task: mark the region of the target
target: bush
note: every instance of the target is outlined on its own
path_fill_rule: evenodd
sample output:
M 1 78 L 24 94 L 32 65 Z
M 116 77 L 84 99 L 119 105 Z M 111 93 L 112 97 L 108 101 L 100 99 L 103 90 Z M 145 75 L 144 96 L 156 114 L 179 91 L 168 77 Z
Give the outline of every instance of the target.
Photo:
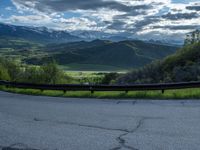
M 5 68 L 7 69 L 3 71 L 6 73 L 8 73 L 9 77 L 9 80 L 13 81 L 17 81 L 20 77 L 21 72 L 19 64 L 18 64 L 14 61 L 8 60 L 1 58 L 0 59 L 0 64 Z
M 18 82 L 32 83 L 36 83 L 40 84 L 44 82 L 43 81 L 40 67 L 28 67 L 26 66 L 23 71 L 22 70 L 19 80 L 18 78 Z
M 11 81 L 28 83 L 43 84 L 55 84 L 70 83 L 74 80 L 64 74 L 64 72 L 58 68 L 57 64 L 54 62 L 49 63 L 42 66 L 34 67 L 36 66 L 28 66 L 26 65 L 22 67 L 17 63 L 10 60 L 7 60 L 0 58 L 0 80 L 6 80 Z
M 1 64 L 0 65 L 0 80 L 10 80 L 10 77 L 7 69 Z
M 109 74 L 105 74 L 104 78 L 102 80 L 102 84 L 108 84 L 113 83 L 111 84 L 115 83 L 115 81 L 119 75 L 117 74 L 119 73 L 107 73 Z
M 55 62 L 51 62 L 53 63 L 46 64 L 41 67 L 41 78 L 43 79 L 44 83 L 51 84 L 56 84 L 64 82 L 62 81 L 64 77 L 64 72 L 58 68 Z

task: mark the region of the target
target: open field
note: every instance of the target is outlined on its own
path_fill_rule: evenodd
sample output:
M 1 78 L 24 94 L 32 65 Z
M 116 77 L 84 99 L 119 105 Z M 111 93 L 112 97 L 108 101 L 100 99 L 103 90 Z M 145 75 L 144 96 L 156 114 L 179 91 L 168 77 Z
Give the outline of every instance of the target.
M 134 98 L 135 99 L 200 99 L 200 89 L 198 88 L 191 89 L 171 90 L 166 90 L 164 94 L 163 95 L 161 91 L 133 91 L 126 93 L 122 91 L 123 92 L 95 92 L 92 94 L 88 91 L 69 91 L 65 93 L 62 91 L 55 91 L 47 90 L 43 91 L 39 90 L 27 89 L 7 88 L 1 86 L 0 89 L 1 90 L 9 92 L 24 94 L 31 95 L 40 95 L 44 96 L 61 97 L 67 97 L 86 98 L 98 98 L 103 99 L 101 98 L 116 99 L 122 99 L 120 98 L 130 99 Z
M 125 68 L 116 67 L 116 66 L 103 65 L 87 64 L 80 64 L 75 63 L 71 64 L 68 64 L 59 66 L 62 67 L 60 68 L 66 71 L 86 71 L 101 72 L 115 72 L 128 71 L 123 69 Z

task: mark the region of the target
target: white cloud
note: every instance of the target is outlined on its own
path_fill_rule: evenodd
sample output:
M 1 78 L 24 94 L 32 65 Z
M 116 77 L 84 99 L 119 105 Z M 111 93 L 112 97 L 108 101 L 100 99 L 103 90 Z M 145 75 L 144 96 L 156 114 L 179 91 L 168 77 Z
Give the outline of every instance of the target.
M 200 26 L 200 16 L 195 9 L 187 9 L 187 6 L 198 6 L 197 2 L 188 2 L 187 4 L 181 3 L 172 3 L 172 0 L 113 0 L 112 2 L 108 0 L 101 0 L 85 1 L 81 0 L 73 1 L 61 0 L 59 2 L 46 0 L 12 0 L 14 4 L 18 10 L 18 12 L 22 14 L 21 16 L 13 15 L 5 21 L 20 24 L 27 24 L 37 26 L 45 26 L 50 27 L 56 29 L 73 30 L 93 30 L 116 33 L 125 32 L 137 35 L 135 36 L 147 35 L 151 34 L 151 35 L 156 37 L 165 35 L 165 37 L 169 36 L 170 38 L 175 34 L 181 36 L 190 30 L 193 30 L 193 27 L 197 27 Z M 66 14 L 71 13 L 72 11 L 81 15 L 77 17 L 72 15 L 70 18 L 70 16 L 66 17 Z M 23 15 L 27 12 L 32 13 L 32 15 Z M 187 29 L 183 30 L 184 26 Z
M 13 9 L 10 7 L 6 7 L 5 10 L 10 11 Z

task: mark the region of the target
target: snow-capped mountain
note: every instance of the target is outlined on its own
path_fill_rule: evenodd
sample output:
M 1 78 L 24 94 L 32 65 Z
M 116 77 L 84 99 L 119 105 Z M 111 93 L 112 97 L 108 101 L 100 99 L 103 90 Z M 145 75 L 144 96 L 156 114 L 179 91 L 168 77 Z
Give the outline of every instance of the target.
M 179 47 L 183 45 L 184 44 L 182 40 L 169 40 L 165 39 L 161 40 L 157 40 L 149 39 L 151 40 L 147 40 L 144 42 L 155 44 L 167 45 L 172 46 L 178 46 Z
M 111 34 L 98 31 L 84 31 L 76 30 L 78 31 L 73 31 L 69 33 L 75 36 L 77 36 L 87 41 L 91 41 L 97 39 L 105 39 L 110 37 L 111 35 Z
M 107 33 L 99 31 L 75 31 L 71 32 L 72 35 L 77 36 L 85 40 L 86 41 L 90 41 L 98 39 L 103 40 L 109 40 L 115 42 L 117 42 L 127 40 L 134 40 L 132 39 L 127 37 L 120 34 L 115 34 Z
M 115 42 L 123 41 L 128 40 L 138 40 L 135 38 L 133 38 L 133 35 L 125 33 L 111 34 L 113 33 L 107 33 L 100 31 L 86 31 L 78 30 L 70 32 L 62 30 L 56 30 L 50 29 L 46 27 L 35 27 L 19 26 L 1 23 L 0 24 L 0 36 L 8 36 L 12 37 L 21 38 L 35 42 L 44 43 L 66 43 L 80 41 L 92 41 L 97 39 L 102 40 L 107 40 Z M 152 39 L 148 40 L 143 39 L 144 42 L 157 44 L 168 45 L 176 45 L 180 46 L 183 45 L 183 41 L 181 39 L 179 40 L 169 40 L 165 39 L 161 40 Z
M 45 27 L 34 27 L 18 26 L 1 23 L 0 24 L 0 36 L 7 36 L 21 38 L 28 40 L 29 40 L 42 43 L 57 43 L 70 42 L 81 41 L 82 39 L 76 36 L 72 35 L 66 31 L 60 31 L 49 29 Z

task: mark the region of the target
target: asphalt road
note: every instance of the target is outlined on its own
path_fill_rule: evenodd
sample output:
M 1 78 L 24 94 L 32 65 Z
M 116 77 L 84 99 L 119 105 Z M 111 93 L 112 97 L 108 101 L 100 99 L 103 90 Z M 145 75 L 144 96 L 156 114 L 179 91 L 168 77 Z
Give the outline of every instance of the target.
M 178 101 L 167 100 L 169 101 L 139 100 L 106 100 L 84 99 L 58 98 L 20 95 L 0 92 L 0 149 L 5 150 L 200 150 L 200 101 L 190 100 Z

